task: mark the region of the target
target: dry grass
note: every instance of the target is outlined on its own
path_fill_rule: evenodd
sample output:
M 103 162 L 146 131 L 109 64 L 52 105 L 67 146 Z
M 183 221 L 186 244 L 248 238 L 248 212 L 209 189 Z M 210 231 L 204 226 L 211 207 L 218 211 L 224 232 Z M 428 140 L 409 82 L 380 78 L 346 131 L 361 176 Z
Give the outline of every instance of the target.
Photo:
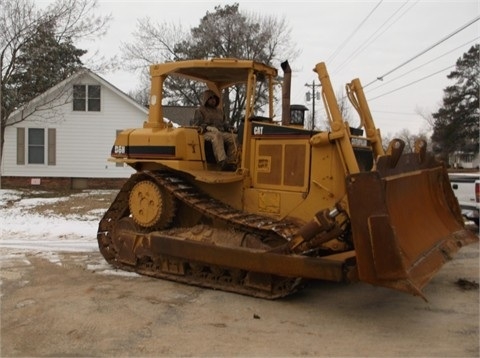
M 117 190 L 83 190 L 81 191 L 22 191 L 22 199 L 28 198 L 47 199 L 34 207 L 26 208 L 27 211 L 43 214 L 50 214 L 62 216 L 73 215 L 78 215 L 82 216 L 93 212 L 106 211 L 113 201 L 118 192 Z M 51 202 L 48 199 L 53 199 Z

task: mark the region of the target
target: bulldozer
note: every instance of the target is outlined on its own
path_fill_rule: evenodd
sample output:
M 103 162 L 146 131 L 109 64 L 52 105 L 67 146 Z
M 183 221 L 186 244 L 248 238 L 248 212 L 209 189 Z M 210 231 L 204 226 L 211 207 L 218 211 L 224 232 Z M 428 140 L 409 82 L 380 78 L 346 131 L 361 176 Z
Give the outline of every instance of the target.
M 277 68 L 255 61 L 230 58 L 213 58 L 162 63 L 150 66 L 151 88 L 148 118 L 141 128 L 126 129 L 119 133 L 112 148 L 110 160 L 130 166 L 136 171 L 125 183 L 99 223 L 97 238 L 100 252 L 108 263 L 120 269 L 167 280 L 274 300 L 296 292 L 313 280 L 341 282 L 362 282 L 409 293 L 426 299 L 422 290 L 435 274 L 462 246 L 478 241 L 478 236 L 465 228 L 459 207 L 450 185 L 445 165 L 428 152 L 425 141 L 417 141 L 414 153 L 404 153 L 405 142 L 395 138 L 384 150 L 379 129 L 375 125 L 359 79 L 346 84 L 347 95 L 359 115 L 361 126 L 352 129 L 342 117 L 325 63 L 316 63 L 314 70 L 321 84 L 322 96 L 330 128 L 326 131 L 307 129 L 290 115 L 290 94 L 291 70 L 287 60 L 281 66 L 284 73 L 280 78 Z M 202 84 L 222 98 L 232 86 L 242 86 L 246 94 L 244 115 L 238 128 L 238 158 L 232 171 L 220 171 L 212 157 L 211 146 L 196 126 L 177 126 L 164 118 L 162 107 L 165 81 L 170 77 L 184 79 Z M 283 83 L 281 122 L 274 112 L 279 82 Z M 262 107 L 256 103 L 262 88 L 268 97 Z

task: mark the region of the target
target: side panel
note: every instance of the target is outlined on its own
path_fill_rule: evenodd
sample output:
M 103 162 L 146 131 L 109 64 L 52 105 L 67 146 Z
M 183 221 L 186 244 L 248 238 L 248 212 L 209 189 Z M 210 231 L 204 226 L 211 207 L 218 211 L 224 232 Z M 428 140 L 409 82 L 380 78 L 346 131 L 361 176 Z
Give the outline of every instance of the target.
M 252 168 L 251 173 L 252 184 L 250 188 L 246 188 L 244 194 L 244 211 L 256 213 L 280 219 L 286 217 L 290 212 L 304 201 L 309 189 L 310 149 L 308 138 L 304 136 L 292 139 L 293 136 L 276 138 L 265 136 L 269 128 L 277 129 L 278 126 L 263 126 L 267 129 L 263 132 L 258 131 L 256 137 L 250 142 Z
M 118 136 L 112 149 L 112 156 L 117 158 L 140 159 L 157 159 L 162 160 L 166 159 L 190 161 L 196 161 L 204 159 L 203 149 L 200 144 L 200 138 L 196 130 L 191 128 L 168 128 L 144 128 L 124 131 Z
M 334 208 L 337 203 L 346 201 L 345 168 L 335 145 L 330 143 L 315 146 L 311 146 L 309 137 L 299 135 L 297 140 L 291 135 L 287 137 L 274 138 L 257 136 L 251 143 L 252 153 L 252 186 L 245 191 L 244 210 L 274 217 L 278 219 L 285 218 L 301 223 L 305 223 L 309 221 L 321 210 Z
M 252 175 L 253 177 L 253 187 L 261 189 L 269 189 L 282 190 L 296 192 L 307 192 L 309 183 L 310 157 L 310 146 L 307 140 L 303 139 L 258 139 L 254 141 L 254 155 Z
M 293 208 L 297 207 L 305 201 L 303 193 L 298 193 L 281 191 L 257 189 L 249 188 L 244 191 L 244 211 L 272 217 L 276 219 L 281 219 L 288 215 Z

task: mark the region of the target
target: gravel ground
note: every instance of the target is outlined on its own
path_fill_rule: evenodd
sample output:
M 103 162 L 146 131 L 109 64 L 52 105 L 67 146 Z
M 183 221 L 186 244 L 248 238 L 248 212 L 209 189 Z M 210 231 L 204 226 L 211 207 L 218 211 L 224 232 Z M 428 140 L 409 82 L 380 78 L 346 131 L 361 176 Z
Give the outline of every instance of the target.
M 190 286 L 113 270 L 97 251 L 79 252 L 49 251 L 32 248 L 0 247 L 1 310 L 0 357 L 62 357 L 127 356 L 131 357 L 178 356 L 254 356 L 419 357 L 479 357 L 479 245 L 475 244 L 461 249 L 454 259 L 445 265 L 424 290 L 428 301 L 402 293 L 362 283 L 348 284 L 325 282 L 312 282 L 306 289 L 288 298 L 272 301 Z M 54 204 L 54 208 L 43 208 L 47 214 L 61 207 Z M 64 206 L 82 207 L 71 202 Z

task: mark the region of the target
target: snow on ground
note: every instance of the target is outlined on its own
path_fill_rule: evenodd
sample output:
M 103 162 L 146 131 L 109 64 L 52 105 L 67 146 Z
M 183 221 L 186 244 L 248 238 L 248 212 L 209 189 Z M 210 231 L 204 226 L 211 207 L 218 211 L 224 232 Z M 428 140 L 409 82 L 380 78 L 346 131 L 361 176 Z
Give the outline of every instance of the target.
M 28 212 L 24 210 L 41 204 L 52 203 L 67 200 L 67 197 L 47 198 L 22 198 L 21 192 L 12 190 L 0 190 L 0 247 L 4 247 L 42 251 L 57 251 L 80 252 L 98 250 L 96 235 L 100 218 L 103 213 L 96 211 L 96 215 L 89 213 L 87 218 L 80 216 L 61 217 L 53 214 L 49 216 Z M 14 202 L 14 205 L 6 205 L 10 202 Z
M 33 255 L 44 258 L 57 265 L 61 265 L 60 253 L 98 252 L 97 235 L 98 224 L 109 204 L 107 202 L 105 210 L 92 210 L 84 215 L 74 214 L 61 216 L 51 213 L 40 214 L 25 210 L 43 204 L 50 204 L 67 200 L 67 197 L 44 198 L 24 198 L 22 192 L 14 190 L 0 190 L 0 267 L 4 269 L 14 265 L 30 265 L 26 255 Z M 99 262 L 88 264 L 87 269 L 103 274 L 128 275 L 134 275 L 131 273 L 114 271 L 103 259 Z M 82 196 L 93 195 L 93 190 L 72 195 Z M 35 194 L 33 191 L 28 194 Z

